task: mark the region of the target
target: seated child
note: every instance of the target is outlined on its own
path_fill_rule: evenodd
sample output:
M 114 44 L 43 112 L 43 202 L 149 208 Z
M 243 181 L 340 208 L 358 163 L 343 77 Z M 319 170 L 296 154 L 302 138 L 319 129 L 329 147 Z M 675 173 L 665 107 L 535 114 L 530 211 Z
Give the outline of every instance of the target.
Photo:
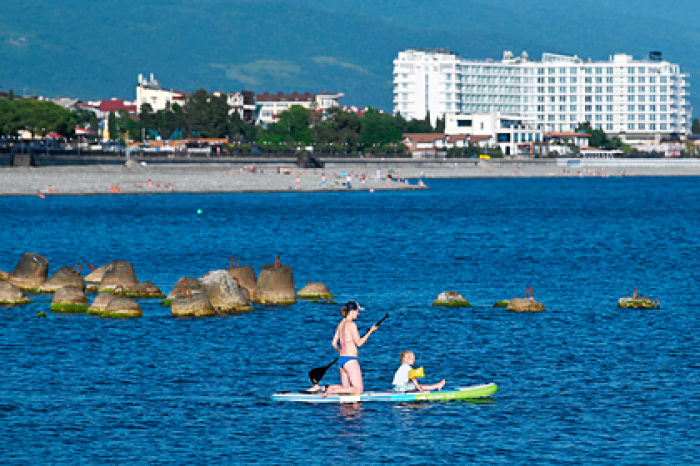
M 409 373 L 412 369 L 411 365 L 415 363 L 415 355 L 410 351 L 402 351 L 400 358 L 402 364 L 396 373 L 393 382 L 393 391 L 398 392 L 423 391 L 428 391 L 441 390 L 445 384 L 444 378 L 440 383 L 429 385 L 420 384 L 416 379 L 412 379 L 409 377 Z

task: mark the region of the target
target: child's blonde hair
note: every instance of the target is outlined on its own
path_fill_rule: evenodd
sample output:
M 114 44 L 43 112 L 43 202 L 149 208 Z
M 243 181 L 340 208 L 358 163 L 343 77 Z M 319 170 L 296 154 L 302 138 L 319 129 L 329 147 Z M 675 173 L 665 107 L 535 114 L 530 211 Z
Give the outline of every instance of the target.
M 403 363 L 405 362 L 405 358 L 410 355 L 413 355 L 413 352 L 409 350 L 406 350 L 402 352 L 400 358 L 401 363 Z

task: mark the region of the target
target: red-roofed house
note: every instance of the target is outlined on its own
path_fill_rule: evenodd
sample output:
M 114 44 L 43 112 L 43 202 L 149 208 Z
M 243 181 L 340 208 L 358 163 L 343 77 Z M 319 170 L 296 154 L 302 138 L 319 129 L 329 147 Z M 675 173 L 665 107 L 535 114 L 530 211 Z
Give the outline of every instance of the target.
M 97 114 L 98 118 L 107 118 L 111 112 L 118 114 L 120 110 L 125 110 L 131 115 L 135 115 L 137 112 L 137 106 L 132 102 L 121 99 L 113 98 L 109 100 L 104 100 L 100 102 Z

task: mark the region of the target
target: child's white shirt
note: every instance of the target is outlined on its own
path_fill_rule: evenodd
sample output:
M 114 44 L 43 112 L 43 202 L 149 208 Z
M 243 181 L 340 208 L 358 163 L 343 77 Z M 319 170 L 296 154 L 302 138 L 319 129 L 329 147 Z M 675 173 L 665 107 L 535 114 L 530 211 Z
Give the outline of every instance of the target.
M 396 373 L 393 381 L 393 385 L 406 385 L 409 381 L 409 373 L 412 369 L 411 365 L 406 364 L 402 364 Z

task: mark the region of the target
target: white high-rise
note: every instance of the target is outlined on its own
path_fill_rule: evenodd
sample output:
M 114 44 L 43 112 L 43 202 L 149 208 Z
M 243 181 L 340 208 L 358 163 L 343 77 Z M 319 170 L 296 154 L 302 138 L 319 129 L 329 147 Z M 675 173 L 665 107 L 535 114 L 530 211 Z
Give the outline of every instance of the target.
M 487 60 L 467 60 L 446 49 L 409 49 L 399 53 L 394 62 L 394 113 L 400 112 L 406 118 L 423 119 L 429 111 L 433 122 L 447 113 L 467 113 L 500 112 L 520 115 L 524 123 L 534 125 L 545 131 L 570 131 L 586 120 L 595 128 L 614 134 L 624 134 L 634 137 L 654 137 L 660 134 L 685 134 L 690 132 L 691 110 L 687 100 L 687 74 L 682 73 L 679 65 L 663 61 L 658 53 L 651 53 L 649 59 L 637 60 L 626 54 L 616 54 L 607 61 L 584 60 L 578 57 L 544 53 L 541 61 L 531 61 L 525 52 L 518 58 L 506 50 L 501 61 Z

